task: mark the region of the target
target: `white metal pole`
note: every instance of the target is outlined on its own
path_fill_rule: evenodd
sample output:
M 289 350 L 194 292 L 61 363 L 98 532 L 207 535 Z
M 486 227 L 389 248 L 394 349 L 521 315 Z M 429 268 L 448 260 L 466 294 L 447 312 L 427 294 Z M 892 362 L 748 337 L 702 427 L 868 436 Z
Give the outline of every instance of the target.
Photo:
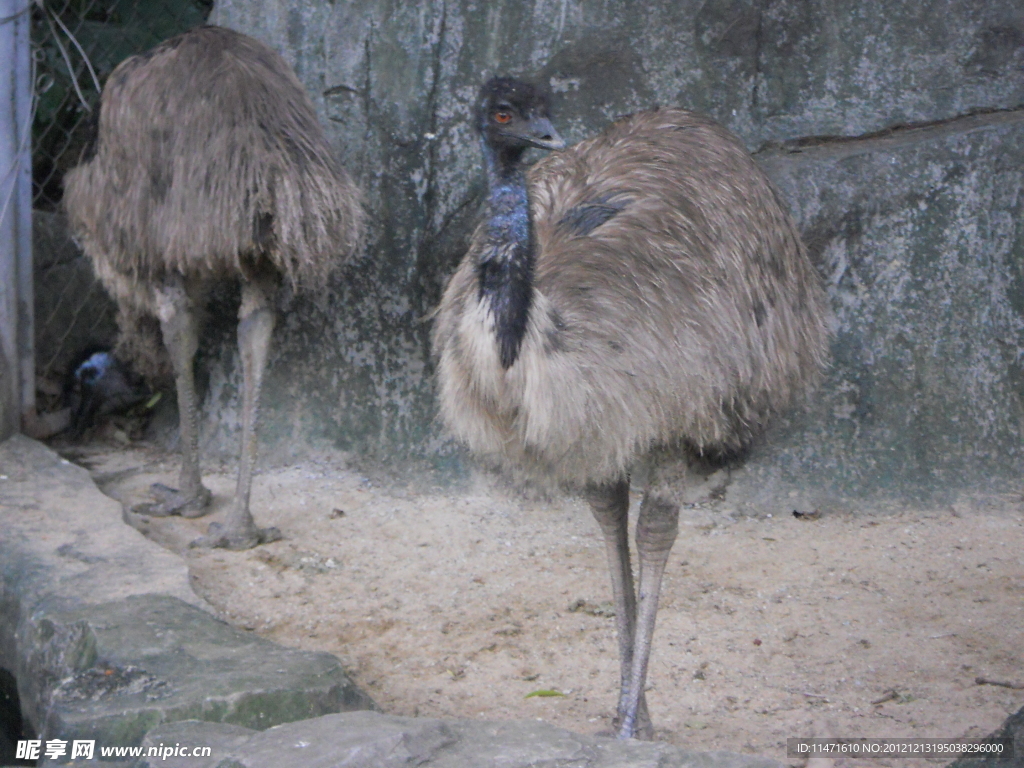
M 0 0 L 0 349 L 8 370 L 0 373 L 0 385 L 8 389 L 0 397 L 0 403 L 7 402 L 10 407 L 0 409 L 0 437 L 19 429 L 21 420 L 35 418 L 35 404 L 32 277 L 31 178 L 31 107 L 30 0 Z
M 17 213 L 19 286 L 18 299 L 18 341 L 20 368 L 20 398 L 22 423 L 36 418 L 36 401 L 33 238 L 32 211 L 32 151 L 33 91 L 31 53 L 31 31 L 30 0 L 24 0 L 19 5 L 25 10 L 18 14 L 15 23 L 16 50 L 15 69 L 16 92 L 15 97 L 17 120 L 21 130 L 15 195 L 20 202 Z

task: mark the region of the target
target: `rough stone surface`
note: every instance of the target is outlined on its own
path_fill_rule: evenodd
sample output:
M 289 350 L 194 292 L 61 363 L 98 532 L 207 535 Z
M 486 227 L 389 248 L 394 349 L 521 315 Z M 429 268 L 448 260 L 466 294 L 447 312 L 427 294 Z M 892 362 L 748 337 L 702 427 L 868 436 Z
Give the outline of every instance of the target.
M 264 728 L 287 721 L 358 708 L 374 707 L 372 700 L 353 686 L 334 656 L 286 649 L 215 619 L 190 589 L 185 563 L 122 522 L 120 505 L 98 492 L 85 470 L 67 463 L 40 444 L 17 435 L 0 445 L 0 667 L 15 674 L 22 709 L 30 730 L 45 738 L 89 738 L 105 745 L 136 746 L 147 731 L 159 723 L 179 719 L 201 719 Z
M 51 610 L 36 622 L 35 634 L 25 638 L 34 648 L 18 679 L 25 676 L 30 697 L 36 685 L 49 689 L 35 692 L 36 698 L 47 701 L 45 720 L 34 719 L 51 738 L 94 738 L 104 745 L 134 745 L 157 723 L 186 719 L 212 720 L 258 729 L 333 712 L 372 707 L 372 701 L 349 681 L 336 658 L 328 654 L 290 650 L 233 627 L 172 597 L 148 596 L 81 608 Z
M 956 496 L 1003 492 L 1019 487 L 1022 463 L 1024 308 L 1024 112 L 966 118 L 947 125 L 897 132 L 887 137 L 773 150 L 759 156 L 800 220 L 808 247 L 826 278 L 837 321 L 832 367 L 823 387 L 806 410 L 796 409 L 735 477 L 730 496 L 769 507 L 797 500 L 805 505 L 836 504 L 852 510 L 878 494 L 928 504 L 956 501 Z
M 431 172 L 444 174 L 454 155 L 464 154 L 470 166 L 478 163 L 468 122 L 470 105 L 483 79 L 494 73 L 509 72 L 545 77 L 556 91 L 559 126 L 571 126 L 566 139 L 580 140 L 620 114 L 658 104 L 677 104 L 712 114 L 755 147 L 767 140 L 786 140 L 809 135 L 860 135 L 901 123 L 948 119 L 979 108 L 1012 109 L 1024 103 L 1024 11 L 1015 3 L 998 0 L 929 0 L 918 2 L 855 0 L 839 5 L 822 0 L 652 1 L 639 8 L 623 0 L 495 2 L 483 6 L 473 0 L 435 0 L 411 6 L 389 0 L 369 0 L 341 5 L 314 1 L 299 6 L 278 0 L 251 3 L 221 0 L 210 19 L 276 42 L 347 143 L 346 154 L 355 158 L 377 147 L 389 154 L 407 140 L 425 173 L 420 182 L 429 186 Z M 424 130 L 438 135 L 433 150 Z
M 947 768 L 1024 768 L 1024 707 L 1021 710 L 1009 717 L 1002 727 L 990 736 L 997 738 L 1009 738 L 1013 739 L 1014 755 L 1013 759 L 981 758 L 960 758 Z
M 134 768 L 269 768 L 301 765 L 310 768 L 398 768 L 402 766 L 422 766 L 426 768 L 524 768 L 541 765 L 552 768 L 781 768 L 780 762 L 725 752 L 700 753 L 687 751 L 662 743 L 623 742 L 571 733 L 540 722 L 524 721 L 507 723 L 398 717 L 366 712 L 333 715 L 279 726 L 257 733 L 215 724 L 182 722 L 159 727 L 148 733 L 143 746 L 203 745 L 212 747 L 210 758 L 152 757 L 139 759 Z

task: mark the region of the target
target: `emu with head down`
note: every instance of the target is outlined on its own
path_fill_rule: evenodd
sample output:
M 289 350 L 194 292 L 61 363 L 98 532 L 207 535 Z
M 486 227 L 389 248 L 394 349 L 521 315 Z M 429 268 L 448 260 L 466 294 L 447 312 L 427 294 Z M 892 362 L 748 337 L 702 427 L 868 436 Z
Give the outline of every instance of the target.
M 143 510 L 151 514 L 204 515 L 211 493 L 201 484 L 193 361 L 198 345 L 198 313 L 209 285 L 227 277 L 241 282 L 238 339 L 243 378 L 241 458 L 235 500 L 223 527 L 213 527 L 199 544 L 244 548 L 281 536 L 276 529 L 257 529 L 248 508 L 257 445 L 255 430 L 261 388 L 275 317 L 275 298 L 283 282 L 297 288 L 322 286 L 331 268 L 359 248 L 363 231 L 361 196 L 331 151 L 310 101 L 293 72 L 278 54 L 255 39 L 210 25 L 190 31 L 120 64 L 111 74 L 102 94 L 97 137 L 90 156 L 66 177 L 65 206 L 74 233 L 120 307 L 120 349 L 151 354 L 160 348 L 146 344 L 142 330 L 157 325 L 169 355 L 177 389 L 183 459 L 178 490 L 154 486 L 159 501 Z M 141 370 L 153 370 L 152 360 L 142 360 Z
M 829 339 L 827 299 L 793 224 L 766 177 L 736 138 L 710 119 L 682 109 L 654 109 L 619 120 L 596 137 L 546 157 L 527 171 L 520 162 L 527 148 L 559 149 L 564 145 L 551 124 L 546 96 L 529 83 L 500 77 L 483 86 L 475 115 L 483 144 L 489 188 L 484 217 L 437 310 L 433 338 L 443 420 L 454 435 L 475 452 L 522 473 L 572 486 L 587 498 L 604 534 L 611 567 L 621 665 L 621 689 L 616 718 L 620 738 L 653 735 L 643 691 L 662 576 L 678 527 L 678 489 L 654 466 L 639 509 L 636 533 L 640 582 L 635 592 L 627 542 L 630 471 L 674 446 L 701 455 L 733 454 L 743 449 L 770 418 L 813 385 L 827 357 Z

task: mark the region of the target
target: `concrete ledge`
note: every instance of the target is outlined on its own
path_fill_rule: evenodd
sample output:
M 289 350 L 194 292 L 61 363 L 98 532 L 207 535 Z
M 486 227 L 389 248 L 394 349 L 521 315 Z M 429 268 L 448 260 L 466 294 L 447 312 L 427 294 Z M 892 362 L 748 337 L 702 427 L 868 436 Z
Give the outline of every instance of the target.
M 213 755 L 208 758 L 156 757 L 139 759 L 133 768 L 277 768 L 284 766 L 367 768 L 415 766 L 423 768 L 478 768 L 482 766 L 570 768 L 782 768 L 775 760 L 723 752 L 699 753 L 662 743 L 622 742 L 608 738 L 582 736 L 537 721 L 496 722 L 398 717 L 371 712 L 353 712 L 282 725 L 259 733 L 228 726 L 183 722 L 157 727 L 144 739 L 145 746 L 209 746 Z
M 95 739 L 101 746 L 137 746 L 148 730 L 161 723 L 186 719 L 232 723 L 255 729 L 346 710 L 375 708 L 373 701 L 351 683 L 335 656 L 286 649 L 215 619 L 190 587 L 184 562 L 123 523 L 120 505 L 99 492 L 86 472 L 26 437 L 15 436 L 0 445 L 0 666 L 14 674 L 27 726 L 45 739 Z

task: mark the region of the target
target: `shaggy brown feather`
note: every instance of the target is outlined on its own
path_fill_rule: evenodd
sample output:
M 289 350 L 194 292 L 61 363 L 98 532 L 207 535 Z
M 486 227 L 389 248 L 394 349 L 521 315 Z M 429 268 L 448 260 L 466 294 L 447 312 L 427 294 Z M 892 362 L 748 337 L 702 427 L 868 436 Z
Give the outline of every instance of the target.
M 363 237 L 364 219 L 360 194 L 333 154 L 321 130 L 312 104 L 287 62 L 265 44 L 225 28 L 209 26 L 195 29 L 121 63 L 110 76 L 102 95 L 96 154 L 66 176 L 64 201 L 75 236 L 93 260 L 100 278 L 119 302 L 128 302 L 148 313 L 155 313 L 151 289 L 171 271 L 204 279 L 240 275 L 259 261 L 269 262 L 284 279 L 297 287 L 322 287 L 330 270 L 358 248 Z
M 793 224 L 769 182 L 737 139 L 708 118 L 680 109 L 657 109 L 623 119 L 592 139 L 542 159 L 529 172 L 529 190 L 536 241 L 534 299 L 519 359 L 506 372 L 498 361 L 491 317 L 478 288 L 476 261 L 485 230 L 481 224 L 462 263 L 450 281 L 437 312 L 432 341 L 438 365 L 441 416 L 455 436 L 476 452 L 526 473 L 580 487 L 613 483 L 652 450 L 684 442 L 702 452 L 733 451 L 743 448 L 771 417 L 814 384 L 827 357 L 830 332 L 826 297 Z M 622 209 L 583 236 L 565 222 L 575 207 L 596 201 Z
M 194 545 L 243 549 L 281 538 L 280 530 L 256 527 L 249 506 L 258 448 L 256 430 L 261 390 L 276 320 L 275 304 L 283 281 L 295 288 L 322 288 L 331 269 L 360 246 L 364 229 L 360 194 L 334 157 L 303 87 L 282 58 L 262 43 L 226 29 L 205 26 L 168 41 L 148 53 L 128 59 L 114 70 L 102 95 L 95 152 L 66 177 L 65 205 L 71 225 L 98 276 L 119 303 L 120 352 L 149 376 L 173 370 L 178 403 L 182 458 L 178 490 L 160 485 L 151 488 L 157 501 L 133 508 L 144 515 L 205 515 L 213 494 L 202 485 L 199 458 L 199 412 L 194 373 L 204 295 L 216 279 L 231 278 L 241 284 L 238 326 L 239 363 L 242 370 L 241 447 L 236 497 L 222 525 L 215 523 Z

